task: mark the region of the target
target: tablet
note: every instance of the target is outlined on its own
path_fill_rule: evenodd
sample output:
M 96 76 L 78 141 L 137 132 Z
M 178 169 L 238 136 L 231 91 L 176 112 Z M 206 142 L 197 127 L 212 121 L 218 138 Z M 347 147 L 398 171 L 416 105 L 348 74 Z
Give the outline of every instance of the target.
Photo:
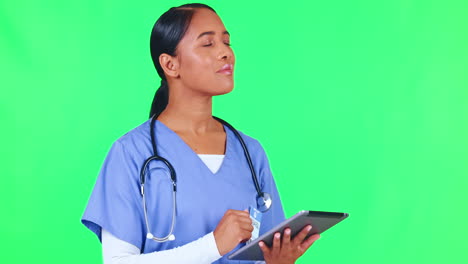
M 228 259 L 235 260 L 264 260 L 263 253 L 258 245 L 259 242 L 263 240 L 269 248 L 272 245 L 273 237 L 276 232 L 283 234 L 284 229 L 288 227 L 291 229 L 291 239 L 302 230 L 306 225 L 312 225 L 312 228 L 309 232 L 306 237 L 307 238 L 316 233 L 321 233 L 348 217 L 347 213 L 312 211 L 301 211 L 288 219 L 287 219 L 278 225 L 248 244 L 242 247 L 228 256 Z

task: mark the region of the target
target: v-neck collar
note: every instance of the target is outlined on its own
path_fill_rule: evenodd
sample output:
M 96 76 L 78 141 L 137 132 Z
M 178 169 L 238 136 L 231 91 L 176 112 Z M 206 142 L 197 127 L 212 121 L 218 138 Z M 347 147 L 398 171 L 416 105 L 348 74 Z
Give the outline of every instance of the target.
M 228 127 L 223 124 L 223 127 L 226 134 L 225 151 L 224 158 L 218 170 L 214 174 L 205 163 L 191 147 L 174 131 L 172 130 L 159 120 L 156 120 L 155 125 L 157 127 L 160 127 L 167 131 L 175 140 L 179 141 L 179 144 L 185 149 L 184 151 L 189 154 L 192 158 L 198 160 L 195 162 L 201 163 L 204 170 L 208 173 L 212 175 L 216 175 L 222 171 L 225 166 L 226 168 L 226 162 L 230 159 L 232 147 L 231 144 L 232 131 Z M 158 129 L 156 128 L 156 133 L 158 133 Z

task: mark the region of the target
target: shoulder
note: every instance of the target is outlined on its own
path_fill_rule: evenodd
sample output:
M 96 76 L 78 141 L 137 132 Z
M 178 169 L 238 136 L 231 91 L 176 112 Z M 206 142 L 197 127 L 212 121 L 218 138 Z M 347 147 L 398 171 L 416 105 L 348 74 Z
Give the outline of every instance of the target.
M 133 156 L 131 157 L 137 158 L 140 156 L 146 156 L 149 151 L 149 147 L 151 146 L 149 126 L 150 124 L 150 119 L 131 129 L 127 132 L 115 140 L 112 145 L 111 149 L 115 149 L 124 152 L 124 155 Z
M 131 129 L 116 140 L 116 142 L 118 142 L 125 146 L 133 143 L 137 141 L 145 140 L 149 138 L 149 128 L 151 120 L 150 118 L 142 123 L 135 127 Z
M 262 145 L 258 139 L 252 137 L 241 131 L 236 129 L 244 141 L 246 145 L 249 152 L 253 158 L 257 158 L 266 159 L 266 154 L 264 149 Z
M 261 188 L 265 187 L 265 182 L 269 182 L 273 179 L 268 158 L 266 153 L 259 140 L 247 135 L 241 131 L 237 130 L 245 142 L 255 170 L 260 180 Z
M 260 144 L 259 140 L 256 139 L 239 130 L 236 129 L 237 132 L 239 133 L 246 144 L 247 145 L 251 148 L 257 149 L 258 148 L 262 148 L 261 144 Z

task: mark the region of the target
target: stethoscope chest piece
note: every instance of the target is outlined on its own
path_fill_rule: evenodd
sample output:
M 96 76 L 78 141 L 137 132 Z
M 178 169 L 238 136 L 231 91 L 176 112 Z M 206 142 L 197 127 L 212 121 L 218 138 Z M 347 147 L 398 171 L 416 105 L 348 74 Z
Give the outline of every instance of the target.
M 263 192 L 262 195 L 257 197 L 257 206 L 258 210 L 264 213 L 269 210 L 272 204 L 272 200 L 270 194 L 265 192 Z

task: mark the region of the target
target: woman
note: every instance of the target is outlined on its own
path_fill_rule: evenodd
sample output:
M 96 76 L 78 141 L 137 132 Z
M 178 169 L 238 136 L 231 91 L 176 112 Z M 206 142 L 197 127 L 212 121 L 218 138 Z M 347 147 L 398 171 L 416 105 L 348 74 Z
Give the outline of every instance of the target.
M 152 59 L 162 81 L 153 101 L 150 114 L 151 119 L 125 134 L 112 145 L 104 163 L 82 219 L 83 223 L 99 237 L 103 245 L 104 263 L 234 263 L 227 259 L 228 253 L 242 246 L 251 237 L 253 229 L 252 222 L 246 209 L 250 206 L 256 207 L 258 192 L 240 141 L 233 130 L 212 116 L 212 96 L 229 93 L 233 88 L 233 72 L 235 60 L 230 44 L 230 37 L 219 17 L 211 7 L 201 4 L 188 4 L 170 9 L 159 18 L 153 29 L 150 42 Z M 240 137 L 245 141 L 262 192 L 271 194 L 272 205 L 262 216 L 260 235 L 284 220 L 283 210 L 264 150 L 256 140 L 238 131 Z M 290 231 L 277 235 L 271 248 L 260 242 L 266 263 L 293 263 L 319 236 L 315 235 L 304 241 L 304 237 L 310 227 L 306 227 L 296 238 L 290 240 Z M 143 164 L 155 152 L 173 165 L 174 175 L 162 160 L 152 160 L 146 166 L 144 192 L 141 188 L 140 172 Z M 166 237 L 165 242 L 156 242 L 152 239 Z M 175 176 L 177 182 L 174 187 L 171 177 Z

